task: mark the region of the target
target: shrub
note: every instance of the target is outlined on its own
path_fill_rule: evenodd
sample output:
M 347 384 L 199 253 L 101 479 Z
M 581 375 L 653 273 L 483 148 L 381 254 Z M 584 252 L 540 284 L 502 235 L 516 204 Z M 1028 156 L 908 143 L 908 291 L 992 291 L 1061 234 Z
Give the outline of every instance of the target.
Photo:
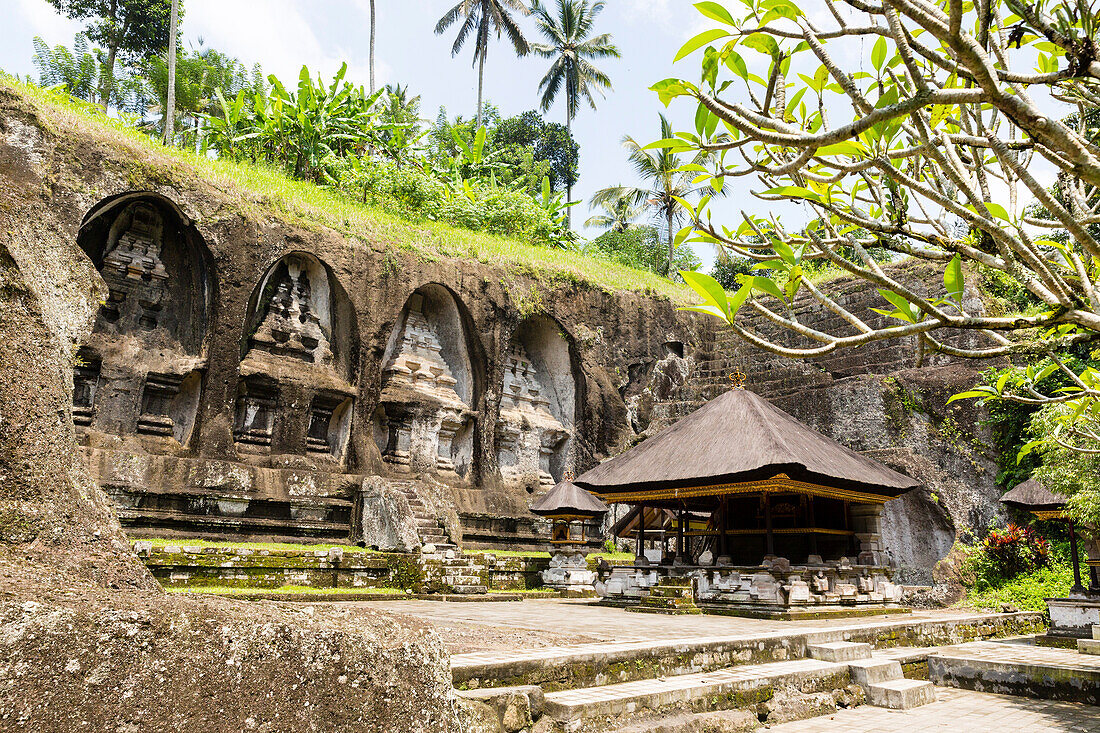
M 1005 529 L 991 531 L 982 544 L 982 553 L 988 566 L 987 570 L 1001 578 L 1011 578 L 1022 573 L 1032 572 L 1049 565 L 1050 550 L 1048 541 L 1032 529 L 1010 523 Z

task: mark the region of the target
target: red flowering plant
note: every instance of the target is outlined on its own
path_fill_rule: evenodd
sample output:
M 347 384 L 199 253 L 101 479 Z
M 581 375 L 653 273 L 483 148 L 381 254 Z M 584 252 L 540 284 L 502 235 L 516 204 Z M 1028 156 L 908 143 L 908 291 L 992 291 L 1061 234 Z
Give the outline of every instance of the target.
M 991 531 L 984 541 L 982 547 L 988 562 L 994 572 L 1004 578 L 1011 578 L 1021 573 L 1030 572 L 1047 565 L 1049 560 L 1050 550 L 1048 541 L 1032 528 L 1010 524 L 1002 530 L 995 529 Z

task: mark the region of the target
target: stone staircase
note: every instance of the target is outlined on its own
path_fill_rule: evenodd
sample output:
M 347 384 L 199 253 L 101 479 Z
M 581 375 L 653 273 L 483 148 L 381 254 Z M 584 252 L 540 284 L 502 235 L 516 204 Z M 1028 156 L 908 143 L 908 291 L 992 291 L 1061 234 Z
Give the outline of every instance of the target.
M 450 542 L 446 530 L 442 524 L 428 509 L 418 494 L 416 487 L 418 482 L 411 479 L 404 480 L 392 480 L 388 482 L 391 487 L 401 492 L 406 498 L 415 519 L 418 534 L 423 546 L 432 545 L 437 552 L 444 553 L 448 550 L 457 550 L 456 545 Z
M 847 664 L 851 681 L 865 689 L 870 703 L 874 706 L 904 710 L 935 702 L 935 688 L 930 682 L 905 678 L 900 663 L 892 660 L 872 658 L 870 643 L 835 642 L 826 644 L 807 646 L 807 652 L 812 658 L 837 664 Z

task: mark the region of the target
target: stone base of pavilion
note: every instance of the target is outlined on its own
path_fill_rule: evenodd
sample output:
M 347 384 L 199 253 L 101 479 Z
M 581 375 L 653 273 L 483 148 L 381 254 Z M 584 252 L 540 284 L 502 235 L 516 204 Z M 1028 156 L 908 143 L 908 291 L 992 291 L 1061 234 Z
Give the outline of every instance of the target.
M 904 589 L 893 582 L 891 568 L 873 565 L 853 565 L 845 560 L 793 567 L 781 557 L 759 566 L 706 565 L 639 565 L 616 567 L 608 577 L 595 584 L 602 604 L 649 611 L 665 606 L 670 589 L 677 588 L 678 608 L 693 605 L 705 613 L 742 616 L 754 618 L 788 619 L 908 613 L 909 609 L 899 605 Z
M 1057 642 L 1065 639 L 1067 647 L 1076 644 L 1077 639 L 1092 638 L 1093 625 L 1100 625 L 1100 593 L 1087 592 L 1080 594 L 1072 594 L 1066 598 L 1052 598 L 1046 599 L 1052 624 L 1045 638 L 1038 642 L 1045 645 L 1064 645 Z

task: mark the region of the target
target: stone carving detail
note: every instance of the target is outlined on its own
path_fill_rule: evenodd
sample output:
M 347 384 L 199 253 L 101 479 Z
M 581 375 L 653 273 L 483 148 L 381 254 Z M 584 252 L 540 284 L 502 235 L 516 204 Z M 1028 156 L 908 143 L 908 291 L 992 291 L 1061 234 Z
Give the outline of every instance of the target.
M 74 423 L 79 426 L 90 426 L 93 420 L 95 405 L 95 399 L 99 381 L 101 365 L 98 359 L 94 360 L 89 356 L 81 355 L 80 362 L 74 371 L 74 380 L 73 403 L 72 411 Z
M 106 252 L 101 273 L 109 288 L 108 300 L 101 308 L 102 317 L 121 331 L 152 330 L 158 327 L 167 290 L 165 286 L 169 276 L 161 259 L 163 243 L 163 220 L 154 206 L 142 201 L 130 205 L 120 217 L 121 222 L 129 222 Z
M 277 386 L 254 381 L 245 381 L 237 400 L 234 434 L 235 440 L 241 444 L 262 447 L 271 447 L 278 396 Z
M 504 376 L 497 435 L 498 459 L 502 476 L 507 480 L 520 482 L 537 476 L 538 482 L 544 488 L 553 487 L 555 480 L 551 473 L 551 459 L 572 434 L 550 411 L 550 402 L 533 364 L 522 344 L 514 343 L 510 352 Z
M 252 347 L 278 355 L 284 355 L 319 364 L 329 364 L 333 360 L 329 340 L 321 326 L 321 317 L 315 310 L 311 277 L 324 276 L 303 257 L 289 256 L 278 267 L 273 276 L 273 294 L 267 304 L 265 313 L 251 341 Z
M 350 426 L 347 424 L 351 400 L 343 395 L 321 394 L 312 399 L 306 442 L 307 452 L 334 458 L 339 458 L 345 447 Z
M 151 373 L 147 375 L 142 397 L 141 414 L 137 422 L 137 432 L 146 434 L 172 437 L 175 426 L 170 414 L 173 400 L 179 393 L 184 377 L 170 374 L 155 374 Z
M 380 437 L 379 442 L 383 459 L 400 470 L 416 469 L 464 476 L 471 460 L 472 448 L 466 444 L 473 416 L 469 407 L 456 390 L 458 382 L 444 358 L 440 335 L 424 313 L 425 297 L 418 293 L 411 296 L 403 328 L 392 355 L 383 369 L 383 385 L 379 423 Z

